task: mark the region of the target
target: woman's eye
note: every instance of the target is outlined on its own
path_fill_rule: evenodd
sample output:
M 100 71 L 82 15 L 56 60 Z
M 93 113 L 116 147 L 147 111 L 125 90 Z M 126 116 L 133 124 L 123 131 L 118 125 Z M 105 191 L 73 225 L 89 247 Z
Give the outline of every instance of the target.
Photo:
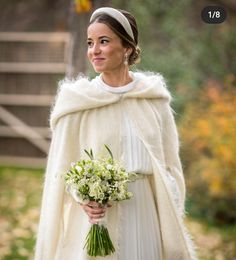
M 92 47 L 92 43 L 93 44 L 91 41 L 87 41 L 87 43 L 88 47 Z
M 109 42 L 107 39 L 101 39 L 101 44 L 105 44 Z

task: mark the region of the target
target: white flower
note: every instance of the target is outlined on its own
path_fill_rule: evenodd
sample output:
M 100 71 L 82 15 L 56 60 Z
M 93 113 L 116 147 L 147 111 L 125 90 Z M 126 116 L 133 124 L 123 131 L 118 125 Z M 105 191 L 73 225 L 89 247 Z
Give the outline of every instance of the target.
M 76 164 L 77 163 L 73 162 L 71 164 L 71 168 L 73 168 Z
M 110 170 L 114 167 L 110 164 L 108 164 L 106 167 L 107 170 Z
M 94 183 L 94 184 L 90 186 L 90 189 L 89 196 L 93 197 L 97 200 L 101 200 L 101 202 L 104 198 L 104 193 L 101 186 L 99 182 L 98 182 Z
M 77 164 L 74 168 L 79 172 L 83 169 L 79 166 Z

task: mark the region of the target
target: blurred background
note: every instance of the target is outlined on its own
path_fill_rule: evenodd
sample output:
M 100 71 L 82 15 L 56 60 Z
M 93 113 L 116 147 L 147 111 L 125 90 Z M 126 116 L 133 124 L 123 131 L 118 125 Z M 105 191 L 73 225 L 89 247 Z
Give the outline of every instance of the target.
M 58 81 L 66 77 L 76 77 L 80 72 L 93 77 L 94 73 L 86 60 L 86 28 L 91 12 L 98 7 L 107 6 L 128 10 L 136 17 L 140 33 L 140 46 L 142 50 L 142 62 L 132 69 L 158 72 L 163 75 L 173 96 L 172 108 L 175 110 L 181 145 L 181 155 L 187 186 L 187 196 L 186 205 L 187 213 L 186 222 L 199 249 L 199 258 L 203 260 L 236 260 L 236 159 L 236 62 L 236 4 L 234 0 L 200 1 L 182 0 L 177 1 L 163 0 L 108 0 L 40 0 L 0 0 L 0 213 L 0 259 L 33 259 L 33 256 L 43 183 L 43 177 L 50 140 L 50 132 L 48 126 L 48 119 L 51 105 L 57 90 Z M 205 6 L 222 6 L 227 12 L 226 20 L 219 24 L 208 24 L 201 20 L 201 12 Z

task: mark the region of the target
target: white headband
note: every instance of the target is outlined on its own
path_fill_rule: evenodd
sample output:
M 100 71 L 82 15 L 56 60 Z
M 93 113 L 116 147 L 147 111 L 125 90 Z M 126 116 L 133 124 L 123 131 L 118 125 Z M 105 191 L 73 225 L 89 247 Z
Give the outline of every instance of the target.
M 91 16 L 90 21 L 90 23 L 93 19 L 97 18 L 100 14 L 107 14 L 115 19 L 120 23 L 131 38 L 135 41 L 134 36 L 132 31 L 131 26 L 128 20 L 121 12 L 116 9 L 108 7 L 101 7 L 103 8 L 96 9 Z

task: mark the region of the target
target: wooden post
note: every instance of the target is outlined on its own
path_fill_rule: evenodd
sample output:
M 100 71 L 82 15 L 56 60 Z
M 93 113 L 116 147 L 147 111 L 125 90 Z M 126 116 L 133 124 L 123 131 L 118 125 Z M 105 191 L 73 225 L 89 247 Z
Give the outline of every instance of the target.
M 74 1 L 72 0 L 71 3 L 69 21 L 69 28 L 71 35 L 69 43 L 68 58 L 68 63 L 66 73 L 67 77 L 72 78 L 76 77 L 79 73 L 81 73 L 86 74 L 87 70 L 87 63 L 86 52 L 87 48 L 86 37 L 86 30 L 90 15 L 90 12 L 81 13 L 79 14 L 75 12 L 74 3 Z

